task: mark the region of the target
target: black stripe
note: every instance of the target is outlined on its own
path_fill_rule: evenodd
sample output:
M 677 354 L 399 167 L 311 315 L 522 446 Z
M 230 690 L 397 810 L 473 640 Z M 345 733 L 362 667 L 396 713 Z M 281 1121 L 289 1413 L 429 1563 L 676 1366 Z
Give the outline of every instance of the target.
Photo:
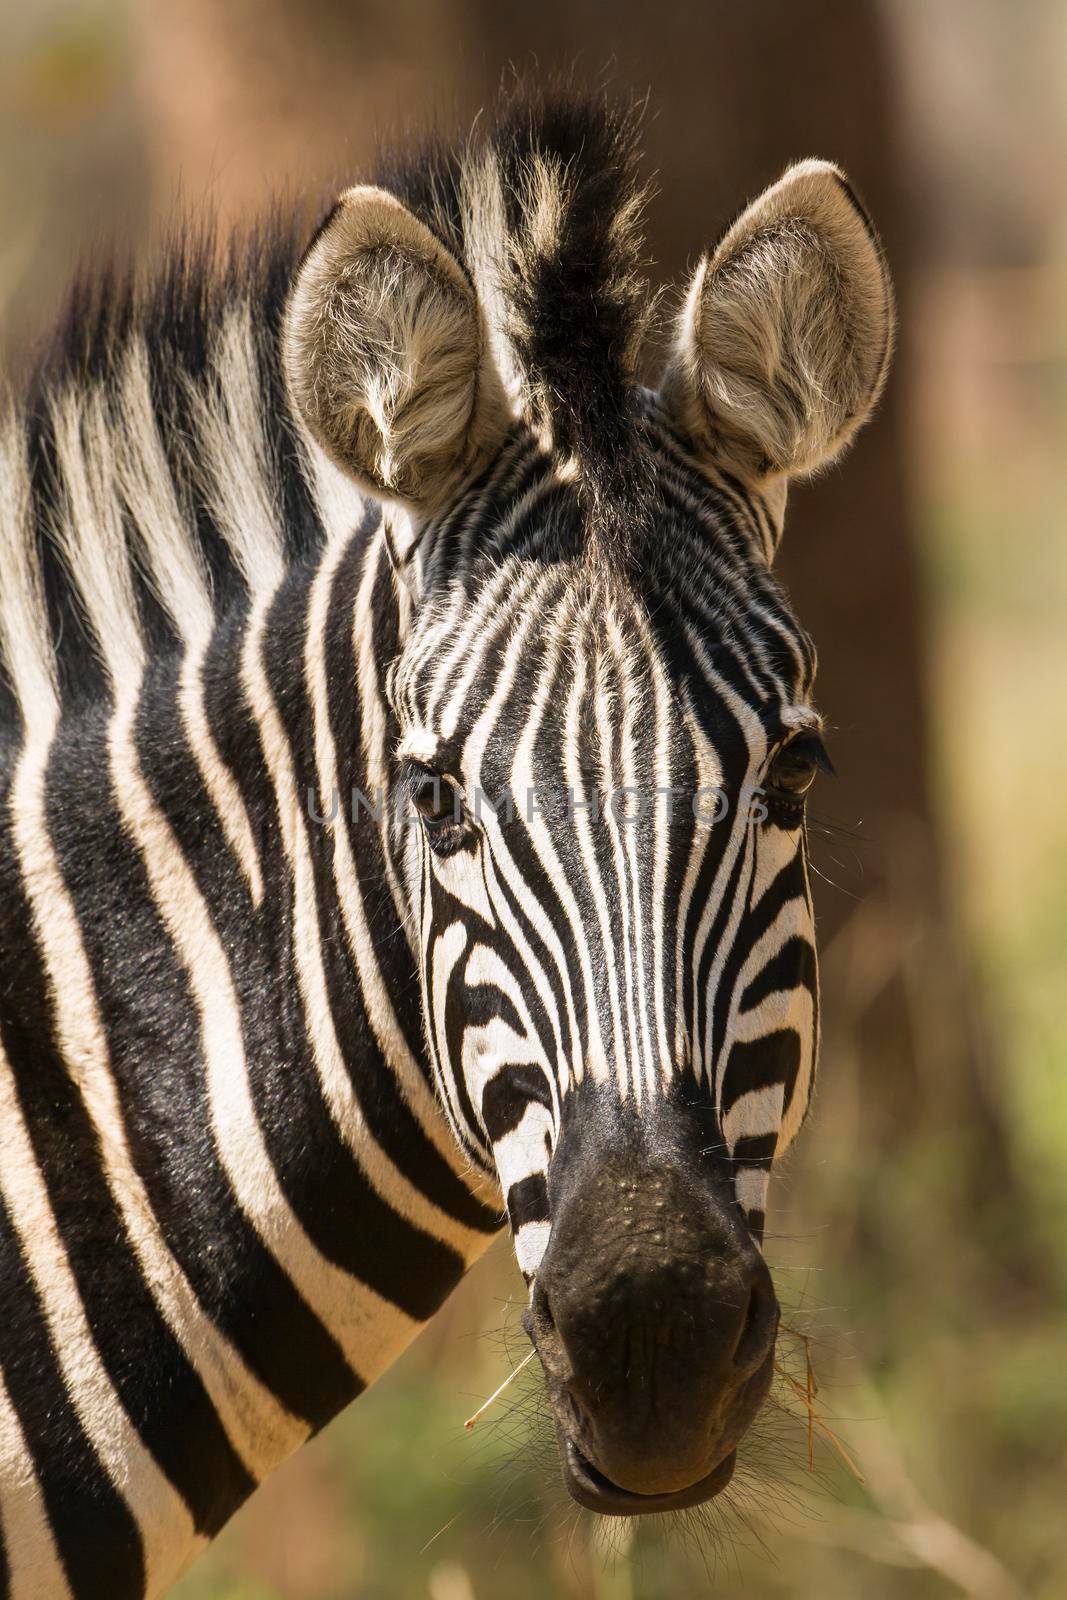
M 551 1113 L 552 1107 L 551 1091 L 543 1070 L 538 1066 L 530 1064 L 504 1065 L 485 1086 L 482 1097 L 482 1118 L 490 1141 L 495 1144 L 518 1126 L 529 1104 L 534 1103 L 542 1105 Z
M 770 995 L 777 992 L 787 992 L 799 987 L 805 987 L 814 995 L 816 988 L 816 955 L 810 940 L 800 935 L 795 935 L 788 938 L 745 989 L 740 1002 L 740 1012 L 753 1010 Z
M 57 510 L 63 507 L 65 492 L 59 480 L 54 431 L 43 393 L 34 397 L 27 418 L 28 453 L 31 476 L 35 535 L 48 618 L 49 634 L 55 658 L 61 694 L 65 702 L 83 704 L 106 700 L 106 679 L 96 647 L 90 637 L 85 614 L 74 593 L 67 564 L 57 548 L 54 533 Z
M 282 322 L 291 279 L 291 262 L 274 255 L 266 264 L 269 281 L 252 320 L 260 388 L 259 414 L 263 424 L 270 482 L 267 490 L 278 512 L 289 562 L 305 560 L 321 549 L 325 541 L 325 532 L 310 485 L 311 470 L 306 447 L 290 413 L 281 361 Z
M 525 1224 L 550 1220 L 550 1209 L 546 1177 L 542 1171 L 530 1175 L 510 1186 L 507 1196 L 507 1209 L 512 1228 L 516 1230 Z
M 695 989 L 698 1035 L 693 1047 L 703 1051 L 708 1029 L 707 1007 L 711 1007 L 711 1044 L 703 1066 L 711 1081 L 729 1011 L 721 979 L 715 994 L 708 995 L 711 968 L 725 934 L 744 873 L 752 870 L 751 857 L 746 862 L 745 841 L 742 837 L 719 904 L 715 908 L 703 949 L 700 953 Z M 688 915 L 684 948 L 687 952 L 694 949 L 701 916 L 709 901 L 711 888 L 721 857 L 721 850 L 714 857 L 710 849 L 700 869 L 697 886 Z M 693 1001 L 692 959 L 686 961 L 686 992 L 687 1008 Z M 719 828 L 724 840 L 730 836 L 730 824 L 728 818 Z
M 405 907 L 397 907 L 392 915 L 385 894 L 388 827 L 379 830 L 363 815 L 351 842 L 362 879 L 375 887 L 367 906 L 369 930 L 378 965 L 384 975 L 393 1011 L 408 1049 L 433 1092 L 433 1075 L 426 1048 L 418 977 L 405 940 L 397 933 Z M 386 717 L 385 742 L 389 772 L 383 801 L 388 805 L 398 778 L 392 756 L 401 732 L 395 718 L 380 692 L 388 667 L 401 650 L 396 581 L 382 540 L 365 547 L 361 536 L 345 561 L 354 568 L 351 581 L 341 576 L 333 597 L 331 615 L 343 614 L 346 588 L 356 595 L 355 565 L 372 561 L 376 566 L 371 603 L 379 695 Z M 347 720 L 353 718 L 353 738 L 361 726 L 361 705 L 355 689 L 358 678 L 350 615 L 333 647 L 340 657 L 336 666 L 331 651 L 328 690 L 331 730 L 336 742 L 344 739 Z M 362 772 L 358 762 L 352 777 L 358 789 Z M 338 750 L 342 755 L 350 748 L 338 742 Z M 402 862 L 395 863 L 402 879 Z
M 769 1169 L 772 1164 L 777 1147 L 778 1139 L 777 1131 L 768 1134 L 742 1137 L 734 1144 L 733 1161 L 739 1166 Z
M 464 1040 L 469 1024 L 465 971 L 470 952 L 470 935 L 477 937 L 479 930 L 466 907 L 458 908 L 434 877 L 431 867 L 424 877 L 424 891 L 430 895 L 433 927 L 445 929 L 456 919 L 456 912 L 461 909 L 469 926 L 468 938 L 459 959 L 450 970 L 444 1001 L 444 1016 L 433 1018 L 439 1033 L 444 1032 L 443 1069 L 447 1075 L 448 1091 L 458 1121 L 484 1149 L 479 1133 L 480 1124 L 462 1067 Z M 433 953 L 432 947 L 426 958 L 432 965 Z
M 145 1579 L 144 1552 L 140 1531 L 127 1505 L 105 1472 L 80 1422 L 61 1373 L 39 1295 L 30 1276 L 8 1209 L 0 1196 L 0 1281 L 19 1285 L 19 1293 L 6 1306 L 0 1320 L 0 1369 L 37 1472 L 44 1504 L 68 1580 L 76 1600 L 131 1600 L 143 1594 Z
M 780 1029 L 751 1041 L 736 1041 L 731 1047 L 723 1075 L 721 1100 L 723 1117 L 745 1093 L 764 1088 L 784 1086 L 783 1107 L 789 1106 L 801 1057 L 801 1042 L 795 1029 Z

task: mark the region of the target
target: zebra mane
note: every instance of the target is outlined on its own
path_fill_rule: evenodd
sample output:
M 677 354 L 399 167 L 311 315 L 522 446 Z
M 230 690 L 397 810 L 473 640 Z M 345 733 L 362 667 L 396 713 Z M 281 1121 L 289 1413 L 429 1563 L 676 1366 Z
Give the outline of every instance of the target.
M 277 208 L 261 227 L 220 244 L 210 220 L 178 227 L 148 273 L 96 268 L 83 272 L 17 400 L 0 413 L 0 724 L 8 723 L 43 693 L 80 700 L 105 698 L 116 668 L 151 659 L 177 637 L 192 644 L 229 600 L 267 586 L 288 566 L 317 550 L 333 525 L 353 526 L 362 509 L 360 495 L 303 438 L 291 414 L 281 370 L 280 328 L 289 287 L 308 230 L 300 211 Z M 450 247 L 477 287 L 500 369 L 529 420 L 550 430 L 556 448 L 580 459 L 601 545 L 633 527 L 645 469 L 635 427 L 634 369 L 648 314 L 639 222 L 644 195 L 637 176 L 638 111 L 561 92 L 544 98 L 521 92 L 468 138 L 384 160 L 378 177 Z
M 580 458 L 583 480 L 595 496 L 601 540 L 632 526 L 641 498 L 642 461 L 635 432 L 637 363 L 653 307 L 643 269 L 645 250 L 640 224 L 648 190 L 639 177 L 641 105 L 576 94 L 565 88 L 543 95 L 522 88 L 461 146 L 433 145 L 414 158 L 388 163 L 380 180 L 434 230 L 470 274 L 483 305 L 498 366 L 530 421 L 547 429 L 558 451 Z
M 324 463 L 312 462 L 288 408 L 280 364 L 279 329 L 290 281 L 307 228 L 279 208 L 262 224 L 220 244 L 210 219 L 177 226 L 151 271 L 92 266 L 77 277 L 61 315 L 13 399 L 0 409 L 0 692 L 0 724 L 15 714 L 12 696 L 26 707 L 19 664 L 31 659 L 40 688 L 48 679 L 62 699 L 93 700 L 105 695 L 121 634 L 135 639 L 142 660 L 151 659 L 178 637 L 191 644 L 234 596 L 248 596 L 323 543 L 326 502 L 347 497 L 346 514 L 358 516 L 361 502 Z
M 477 126 L 470 139 L 457 147 L 430 146 L 412 159 L 387 165 L 381 181 L 433 228 L 468 270 L 482 298 L 506 376 L 519 380 L 532 409 L 550 422 L 559 448 L 594 453 L 615 445 L 620 422 L 629 420 L 628 394 L 647 318 L 647 288 L 640 271 L 643 253 L 640 223 L 645 194 L 638 175 L 639 109 L 571 95 L 535 96 L 522 90 L 487 127 Z

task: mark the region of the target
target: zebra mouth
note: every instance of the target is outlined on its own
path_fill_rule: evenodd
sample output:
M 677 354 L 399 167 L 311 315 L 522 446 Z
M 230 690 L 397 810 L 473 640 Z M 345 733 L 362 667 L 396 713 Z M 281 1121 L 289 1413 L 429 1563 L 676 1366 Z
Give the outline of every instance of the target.
M 604 1516 L 631 1516 L 682 1510 L 704 1503 L 722 1491 L 732 1478 L 736 1462 L 736 1450 L 731 1450 L 709 1474 L 681 1490 L 667 1493 L 643 1494 L 617 1486 L 594 1466 L 571 1439 L 566 1438 L 562 1454 L 564 1483 L 572 1498 L 584 1508 Z

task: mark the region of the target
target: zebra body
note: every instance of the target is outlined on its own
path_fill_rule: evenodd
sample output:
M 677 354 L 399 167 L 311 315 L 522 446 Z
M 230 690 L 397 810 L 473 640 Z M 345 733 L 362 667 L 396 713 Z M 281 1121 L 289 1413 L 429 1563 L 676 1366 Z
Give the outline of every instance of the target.
M 211 1535 L 260 1478 L 393 1361 L 500 1225 L 500 1202 L 466 1172 L 426 1079 L 411 958 L 395 909 L 384 921 L 378 830 L 361 828 L 345 861 L 303 811 L 300 786 L 341 747 L 362 752 L 350 780 L 370 792 L 360 768 L 383 762 L 386 731 L 365 643 L 387 619 L 373 603 L 392 583 L 380 526 L 342 535 L 299 573 L 281 573 L 197 645 L 125 678 L 112 706 L 81 706 L 59 718 L 37 699 L 4 796 L 4 936 L 6 988 L 4 1026 L 4 1283 L 20 1285 L 18 1308 L 1 1333 L 10 1416 L 41 1479 L 41 1496 L 76 1593 L 161 1593 L 195 1539 Z M 21 1558 L 37 1572 L 40 1552 L 4 1522 L 14 1592 L 62 1593 L 21 1581 Z M 357 703 L 326 704 L 326 659 L 332 681 L 367 683 Z M 134 614 L 112 612 L 115 652 L 138 638 Z M 241 741 L 263 751 L 254 771 L 240 753 Z M 326 635 L 307 631 L 311 616 L 325 619 Z M 107 1443 L 125 1414 L 122 1444 Z
M 638 1509 L 656 1509 L 696 1481 L 714 1493 L 769 1376 L 773 1301 L 757 1251 L 770 1161 L 800 1126 L 815 1069 L 817 996 L 801 794 L 819 754 L 811 649 L 771 575 L 788 471 L 813 468 L 862 420 L 882 381 L 890 328 L 887 292 L 867 225 L 832 169 L 795 170 L 821 248 L 864 251 L 862 287 L 846 305 L 859 355 L 812 399 L 793 389 L 763 406 L 736 347 L 749 318 L 742 273 L 701 266 L 691 287 L 674 361 L 657 394 L 638 389 L 631 370 L 640 333 L 631 125 L 600 107 L 514 110 L 483 145 L 427 158 L 381 188 L 349 191 L 300 259 L 284 230 L 225 269 L 192 247 L 149 291 L 110 290 L 73 305 L 69 327 L 0 432 L 0 1283 L 0 1594 L 158 1596 L 270 1470 L 389 1366 L 508 1217 L 531 1294 L 530 1326 L 553 1398 L 578 1389 L 579 1343 L 546 1309 L 576 1210 L 590 1203 L 580 1173 L 621 1171 L 639 1201 L 682 1214 L 685 1183 L 715 1191 L 700 1248 L 743 1284 L 746 1335 L 723 1331 L 743 1381 L 713 1376 L 719 1445 L 676 1439 Z M 570 1492 L 608 1511 L 632 1492 L 589 1462 L 624 1460 L 587 1403 L 574 1399 L 560 1445 Z M 736 386 L 717 380 L 713 428 L 698 416 L 703 303 L 713 282 Z M 771 200 L 755 239 L 805 238 L 792 212 L 779 227 Z M 711 826 L 692 810 L 694 795 L 724 795 L 728 811 Z M 639 827 L 612 802 L 657 800 Z M 806 354 L 832 361 L 823 324 Z

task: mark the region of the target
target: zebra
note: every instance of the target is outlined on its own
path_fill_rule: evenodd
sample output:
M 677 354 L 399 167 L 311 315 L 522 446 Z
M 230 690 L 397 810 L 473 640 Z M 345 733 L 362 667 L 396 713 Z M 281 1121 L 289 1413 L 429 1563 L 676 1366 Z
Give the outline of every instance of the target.
M 833 164 L 804 159 L 748 206 L 700 260 L 681 296 L 655 388 L 638 376 L 657 302 L 645 283 L 639 114 L 606 98 L 520 92 L 455 145 L 438 142 L 343 193 L 304 246 L 300 218 L 279 218 L 229 250 L 187 231 L 147 277 L 89 274 L 0 424 L 0 1593 L 13 1599 L 160 1596 L 270 1471 L 389 1367 L 507 1221 L 528 1293 L 523 1323 L 542 1367 L 567 1491 L 605 1516 L 672 1511 L 719 1494 L 771 1380 L 779 1308 L 761 1249 L 769 1170 L 802 1124 L 816 1071 L 818 986 L 804 825 L 806 794 L 829 761 L 813 692 L 815 653 L 772 572 L 789 483 L 834 459 L 875 406 L 890 358 L 894 311 L 883 251 L 856 193 Z

